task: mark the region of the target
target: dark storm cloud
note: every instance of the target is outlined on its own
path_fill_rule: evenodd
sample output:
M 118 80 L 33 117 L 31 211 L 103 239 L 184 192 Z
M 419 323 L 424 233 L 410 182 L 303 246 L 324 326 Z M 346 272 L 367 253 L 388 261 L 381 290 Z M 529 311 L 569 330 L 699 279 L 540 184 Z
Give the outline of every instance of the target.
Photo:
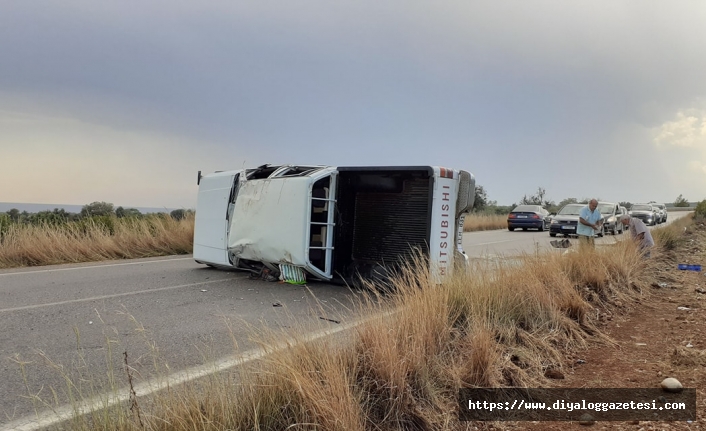
M 704 7 L 690 2 L 472 2 L 285 2 L 65 2 L 15 2 L 3 4 L 0 24 L 0 91 L 13 105 L 0 108 L 66 116 L 119 129 L 161 131 L 222 146 L 229 154 L 247 154 L 247 163 L 292 162 L 347 164 L 410 163 L 453 164 L 472 170 L 500 201 L 510 202 L 542 185 L 561 197 L 591 192 L 576 184 L 559 185 L 571 171 L 549 155 L 582 160 L 609 153 L 617 137 L 646 139 L 646 131 L 674 118 L 678 110 L 690 108 L 706 93 L 704 47 Z M 531 178 L 529 190 L 521 190 L 508 178 Z M 642 160 L 649 164 L 659 157 L 649 152 Z M 614 172 L 619 163 L 608 161 L 606 169 Z

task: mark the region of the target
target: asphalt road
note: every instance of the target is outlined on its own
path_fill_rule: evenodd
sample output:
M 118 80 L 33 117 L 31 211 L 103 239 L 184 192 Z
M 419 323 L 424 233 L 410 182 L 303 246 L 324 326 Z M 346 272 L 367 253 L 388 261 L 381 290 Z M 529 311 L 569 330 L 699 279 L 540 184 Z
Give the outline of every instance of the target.
M 312 282 L 307 287 L 248 279 L 247 274 L 213 269 L 195 263 L 191 257 L 174 257 L 0 271 L 0 414 L 0 425 L 48 407 L 37 400 L 31 401 L 29 394 L 45 400 L 52 400 L 51 386 L 59 391 L 61 404 L 66 400 L 61 394 L 67 388 L 60 371 L 50 365 L 50 361 L 62 365 L 74 382 L 91 382 L 99 386 L 107 383 L 107 371 L 112 368 L 123 382 L 123 353 L 127 351 L 129 364 L 145 378 L 159 370 L 166 375 L 170 370 L 154 366 L 153 357 L 160 357 L 159 364 L 167 364 L 171 370 L 177 370 L 231 354 L 237 351 L 245 351 L 254 347 L 250 325 L 267 327 L 272 330 L 301 332 L 336 324 L 322 318 L 346 322 L 352 313 L 348 309 L 352 294 L 345 287 Z M 91 394 L 90 383 L 84 383 L 85 394 Z
M 555 250 L 550 245 L 551 240 L 562 240 L 563 236 L 550 237 L 547 231 L 541 232 L 534 230 L 523 231 L 518 229 L 512 232 L 506 230 L 500 230 L 465 233 L 462 245 L 468 256 L 473 259 L 505 258 L 520 255 L 524 253 L 530 253 Z M 627 234 L 615 235 L 606 234 L 603 238 L 596 238 L 596 244 L 608 244 L 626 238 Z M 678 219 L 692 213 L 687 211 L 675 211 L 669 213 L 667 223 L 649 227 L 651 229 L 669 224 Z M 575 238 L 570 238 L 571 243 L 579 241 Z
M 251 280 L 243 273 L 211 269 L 195 263 L 189 256 L 0 270 L 0 422 L 0 426 L 65 402 L 66 383 L 63 374 L 79 384 L 85 396 L 93 395 L 109 385 L 111 369 L 122 387 L 124 351 L 137 376 L 145 379 L 158 372 L 162 375 L 256 347 L 251 326 L 263 325 L 273 330 L 299 334 L 319 329 L 353 321 L 356 313 L 350 308 L 356 294 L 343 287 L 324 283 L 311 283 L 306 287 Z M 548 232 L 497 230 L 464 234 L 463 246 L 471 258 L 496 258 L 551 249 Z M 670 213 L 670 222 L 687 213 Z M 621 238 L 608 236 L 598 242 L 610 242 Z M 52 402 L 52 388 L 57 391 L 58 402 Z

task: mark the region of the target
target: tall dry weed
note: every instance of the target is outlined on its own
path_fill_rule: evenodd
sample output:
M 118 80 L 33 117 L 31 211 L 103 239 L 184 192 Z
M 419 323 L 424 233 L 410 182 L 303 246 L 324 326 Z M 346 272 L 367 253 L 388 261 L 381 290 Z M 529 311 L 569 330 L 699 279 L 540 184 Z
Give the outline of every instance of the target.
M 165 255 L 191 253 L 193 241 L 194 217 L 190 216 L 180 220 L 175 220 L 168 216 L 155 216 L 139 218 L 111 219 L 109 224 L 96 222 L 90 219 L 79 222 L 71 222 L 61 225 L 11 225 L 2 238 L 2 247 L 0 247 L 0 268 L 4 268 L 98 261 L 113 259 L 139 258 Z
M 656 245 L 666 251 L 671 251 L 676 249 L 687 241 L 687 237 L 683 234 L 688 231 L 688 226 L 693 226 L 694 223 L 692 217 L 682 217 L 667 225 L 657 227 L 651 230 L 651 233 Z
M 490 214 L 480 213 L 471 213 L 465 217 L 464 224 L 464 232 L 504 229 L 507 228 L 507 215 Z

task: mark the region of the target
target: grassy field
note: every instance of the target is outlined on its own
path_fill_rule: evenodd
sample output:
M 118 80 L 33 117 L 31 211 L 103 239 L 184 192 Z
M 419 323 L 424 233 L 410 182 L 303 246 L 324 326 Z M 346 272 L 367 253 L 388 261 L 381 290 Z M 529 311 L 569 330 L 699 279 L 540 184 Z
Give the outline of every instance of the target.
M 192 212 L 180 221 L 165 215 L 151 215 L 140 218 L 128 218 L 106 217 L 95 220 L 89 219 L 57 225 L 53 224 L 34 225 L 16 224 L 8 226 L 0 237 L 0 268 L 4 268 L 85 262 L 115 259 L 146 257 L 192 253 L 194 217 Z M 507 229 L 507 215 L 472 213 L 464 219 L 464 232 Z
M 475 231 L 479 231 L 503 229 L 507 229 L 507 214 L 503 215 L 478 213 L 470 213 L 464 220 L 464 232 Z
M 254 333 L 263 348 L 273 351 L 265 360 L 249 363 L 231 372 L 214 375 L 205 380 L 170 388 L 147 399 L 132 397 L 127 402 L 75 417 L 67 426 L 74 430 L 157 430 L 164 431 L 219 430 L 334 430 L 465 429 L 474 425 L 457 421 L 457 394 L 458 388 L 517 386 L 526 387 L 550 385 L 545 375 L 549 370 L 561 369 L 567 352 L 597 342 L 610 342 L 600 331 L 597 321 L 600 312 L 633 303 L 648 293 L 664 265 L 673 266 L 674 252 L 682 247 L 686 238 L 706 243 L 706 229 L 695 226 L 689 217 L 653 231 L 658 245 L 651 259 L 642 259 L 630 241 L 564 254 L 524 255 L 521 265 L 476 264 L 469 273 L 459 273 L 445 285 L 436 285 L 424 271 L 410 269 L 396 281 L 393 291 L 382 295 L 374 289 L 359 293 L 358 314 L 364 322 L 350 330 L 350 334 L 309 341 L 295 340 L 282 350 L 273 348 L 282 341 L 282 333 Z M 126 395 L 139 380 L 126 365 L 126 371 L 108 370 L 116 377 L 112 392 Z M 75 393 L 80 384 L 67 379 L 67 386 L 53 391 L 73 392 L 78 409 L 81 399 Z M 112 345 L 112 352 L 121 352 L 125 346 Z
M 194 218 L 192 214 L 181 220 L 176 220 L 167 215 L 151 215 L 140 218 L 127 218 L 107 217 L 55 225 L 51 224 L 36 225 L 12 224 L 2 236 L 0 246 L 0 268 L 5 268 L 96 261 L 112 259 L 121 259 L 191 253 L 193 240 Z
M 0 238 L 0 268 L 6 268 L 99 261 L 104 260 L 137 258 L 192 253 L 194 216 L 191 214 L 180 221 L 165 215 L 151 215 L 140 218 L 129 218 L 105 217 L 94 220 L 90 219 L 62 224 L 44 224 L 40 225 L 22 224 L 10 225 Z M 472 214 L 465 218 L 464 231 L 474 231 L 506 228 L 506 216 Z

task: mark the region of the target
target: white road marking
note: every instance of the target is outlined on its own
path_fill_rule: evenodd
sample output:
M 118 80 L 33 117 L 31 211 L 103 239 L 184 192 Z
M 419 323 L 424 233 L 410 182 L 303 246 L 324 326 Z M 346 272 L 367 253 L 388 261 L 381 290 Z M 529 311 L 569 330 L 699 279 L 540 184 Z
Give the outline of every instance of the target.
M 269 354 L 290 348 L 302 342 L 310 342 L 354 327 L 364 322 L 357 321 L 349 324 L 345 324 L 332 329 L 321 330 L 299 339 L 289 338 L 267 349 L 253 349 L 238 355 L 231 355 L 212 363 L 194 367 L 172 374 L 167 378 L 155 378 L 135 386 L 134 389 L 137 396 L 146 396 L 163 389 L 184 383 L 252 361 L 262 358 Z M 81 415 L 95 411 L 104 409 L 129 400 L 130 394 L 129 390 L 120 390 L 113 394 L 105 394 L 94 397 L 76 405 L 67 405 L 40 413 L 35 416 L 28 416 L 2 426 L 1 431 L 35 431 L 56 425 L 62 422 L 69 420 L 76 415 Z
M 243 277 L 235 277 L 188 284 L 173 286 L 169 286 L 158 288 L 127 292 L 115 294 L 98 296 L 86 298 L 62 301 L 50 303 L 31 305 L 16 307 L 12 308 L 0 309 L 0 313 L 34 309 L 53 306 L 107 299 L 133 295 L 178 289 L 187 287 L 198 286 L 227 281 L 247 278 L 247 276 Z
M 508 242 L 519 241 L 522 239 L 513 239 L 509 240 L 506 240 L 489 242 L 483 243 L 471 244 L 470 247 L 480 246 L 492 244 L 503 243 Z M 469 247 L 465 247 L 463 248 L 467 248 Z
M 67 268 L 59 268 L 40 270 L 0 273 L 0 277 L 3 276 L 19 275 L 43 273 L 62 271 L 67 271 L 87 269 L 102 268 L 131 265 L 135 265 L 155 263 L 160 263 L 184 260 L 193 260 L 192 256 L 183 258 L 163 259 L 146 261 L 134 262 L 121 263 L 75 267 Z

